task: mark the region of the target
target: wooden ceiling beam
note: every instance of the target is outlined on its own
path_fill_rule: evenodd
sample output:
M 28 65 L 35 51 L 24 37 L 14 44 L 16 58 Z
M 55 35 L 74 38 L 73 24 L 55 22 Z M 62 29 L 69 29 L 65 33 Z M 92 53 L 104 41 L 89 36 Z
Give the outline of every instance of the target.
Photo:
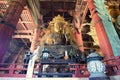
M 22 25 L 22 26 L 25 30 L 29 30 L 28 29 L 22 22 L 21 18 L 19 18 L 19 22 L 18 23 Z M 19 27 L 21 27 L 20 25 Z
M 33 23 L 30 21 L 20 21 L 22 22 L 17 22 L 20 23 Z
M 17 34 L 22 33 L 29 33 L 33 34 L 34 31 L 32 30 L 16 30 L 18 31 L 14 31 L 14 33 L 19 33 Z
M 12 38 L 22 38 L 25 39 L 23 38 L 30 39 L 34 36 L 28 35 L 13 35 Z

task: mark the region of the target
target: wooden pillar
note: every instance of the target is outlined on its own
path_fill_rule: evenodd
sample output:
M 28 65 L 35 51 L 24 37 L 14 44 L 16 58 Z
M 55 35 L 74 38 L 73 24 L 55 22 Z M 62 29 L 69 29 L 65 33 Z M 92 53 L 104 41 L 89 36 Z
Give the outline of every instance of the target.
M 79 48 L 83 53 L 84 49 L 82 37 L 82 33 L 81 32 L 79 33 L 76 32 L 75 35 L 76 41 Z
M 76 42 L 78 46 L 81 51 L 84 51 L 84 49 L 82 37 L 81 28 L 80 17 L 80 13 L 76 11 L 77 12 L 73 12 L 72 15 L 74 19 L 73 22 L 74 20 L 74 26 L 76 30 L 75 32 L 75 36 Z
M 40 43 L 40 38 L 43 34 L 42 35 L 43 31 L 42 28 L 43 30 L 43 16 L 41 14 L 37 22 L 37 26 L 34 30 L 33 37 L 31 41 L 30 51 L 33 52 L 37 47 Z
M 36 28 L 34 31 L 32 40 L 31 41 L 30 52 L 33 52 L 37 47 L 39 40 L 38 42 L 39 36 L 39 28 Z
M 99 16 L 97 11 L 96 10 L 96 6 L 94 4 L 94 0 L 87 0 L 88 2 L 88 7 L 90 11 L 93 24 L 96 30 L 98 38 L 100 45 L 100 47 L 105 58 L 106 59 L 111 58 L 113 55 L 113 51 L 109 40 L 105 30 L 104 27 L 103 22 L 102 24 L 102 20 Z
M 26 0 L 11 0 L 10 4 L 6 12 L 0 22 L 0 62 L 2 62 L 2 60 L 6 51 L 7 48 L 9 44 L 12 37 L 12 35 L 15 29 L 16 29 L 16 25 L 18 21 L 22 11 L 26 3 Z

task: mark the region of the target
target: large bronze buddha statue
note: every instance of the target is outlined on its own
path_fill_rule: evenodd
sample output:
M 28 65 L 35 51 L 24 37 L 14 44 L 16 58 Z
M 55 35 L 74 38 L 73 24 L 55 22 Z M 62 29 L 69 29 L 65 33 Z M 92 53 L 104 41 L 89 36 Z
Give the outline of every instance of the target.
M 44 46 L 45 45 L 59 45 L 74 44 L 75 43 L 75 39 L 73 35 L 73 31 L 71 27 L 69 26 L 68 22 L 64 20 L 64 18 L 59 15 L 54 18 L 53 19 L 50 23 L 49 21 L 49 25 L 45 30 L 46 33 L 45 34 L 43 37 Z

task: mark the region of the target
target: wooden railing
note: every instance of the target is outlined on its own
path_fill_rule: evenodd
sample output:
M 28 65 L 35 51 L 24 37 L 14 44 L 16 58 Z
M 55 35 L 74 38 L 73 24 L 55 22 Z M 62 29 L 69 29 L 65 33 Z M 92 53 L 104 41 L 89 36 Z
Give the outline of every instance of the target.
M 89 73 L 87 69 L 87 65 L 85 64 L 69 64 L 70 66 L 70 70 L 73 71 L 73 77 L 89 77 Z
M 28 65 L 24 64 L 15 64 L 1 63 L 0 66 L 0 77 L 25 77 L 26 75 L 27 68 L 25 68 L 23 67 Z M 70 77 L 88 77 L 89 75 L 89 74 L 86 68 L 86 64 L 68 64 L 70 67 L 70 71 L 73 72 L 65 75 L 73 75 Z M 39 68 L 40 64 L 36 64 L 34 68 L 34 73 L 35 71 L 38 72 L 39 70 Z M 64 74 L 52 74 L 54 75 L 58 75 L 62 76 Z M 33 74 L 33 77 L 35 77 L 35 74 Z M 44 75 L 43 73 L 42 75 Z
M 25 68 L 23 67 L 28 65 L 26 64 L 12 64 L 4 63 L 0 63 L 0 77 L 25 77 L 26 75 L 27 68 Z M 38 71 L 39 67 L 38 68 L 39 64 L 36 64 L 34 68 L 34 71 Z M 33 78 L 35 76 L 33 73 Z
M 25 64 L 20 64 L 16 63 L 18 64 L 11 63 L 13 64 L 4 63 L 0 63 L 0 77 L 25 77 L 26 75 L 27 68 L 24 67 L 28 65 Z M 109 76 L 120 75 L 120 57 L 115 57 L 107 60 L 103 60 L 103 61 L 106 65 L 106 74 Z M 71 64 L 67 64 L 70 66 L 70 70 L 72 73 L 72 77 L 80 77 L 78 78 L 83 77 L 89 77 L 90 74 L 87 70 L 87 65 L 85 64 L 75 64 L 69 63 Z M 38 72 L 41 64 L 35 64 L 34 68 L 34 72 Z M 37 75 L 33 74 L 33 78 L 34 77 Z M 55 75 L 57 75 L 56 73 Z
M 114 57 L 110 59 L 105 60 L 103 61 L 106 65 L 106 74 L 109 76 L 120 75 L 120 56 L 118 57 Z

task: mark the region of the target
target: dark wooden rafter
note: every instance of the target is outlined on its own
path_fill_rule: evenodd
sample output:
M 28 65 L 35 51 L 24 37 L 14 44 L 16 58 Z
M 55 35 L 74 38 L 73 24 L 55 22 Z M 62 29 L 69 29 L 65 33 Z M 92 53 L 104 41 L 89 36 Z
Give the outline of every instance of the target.
M 18 26 L 19 29 L 20 27 L 23 28 L 14 32 L 15 34 L 14 33 L 13 38 L 22 38 L 31 39 L 33 34 L 33 30 L 37 27 L 36 26 L 31 15 L 28 7 L 26 6 L 23 11 L 23 13 L 20 19 L 19 20 L 18 24 L 21 24 L 23 26 Z M 27 19 L 26 20 L 26 18 L 27 18 Z M 29 27 L 29 25 L 30 25 L 30 26 Z M 22 33 L 22 34 L 21 35 L 21 33 Z
M 33 34 L 33 30 L 18 30 L 13 33 L 28 33 Z
M 23 28 L 23 29 L 27 30 L 28 29 L 23 22 L 21 18 L 19 18 L 19 20 L 18 24 L 21 24 Z
M 28 35 L 15 35 L 11 38 L 20 38 L 25 39 L 23 38 L 30 39 L 34 36 Z
M 68 19 L 72 21 L 72 17 L 71 19 L 69 13 L 70 11 L 75 9 L 75 4 L 76 0 L 69 0 L 71 1 L 65 0 L 52 0 L 42 1 L 40 0 L 41 13 L 42 13 L 44 17 L 43 18 L 43 19 L 45 23 L 51 21 L 53 17 L 58 15 L 58 14 L 62 16 L 64 16 L 64 17 L 67 21 Z

